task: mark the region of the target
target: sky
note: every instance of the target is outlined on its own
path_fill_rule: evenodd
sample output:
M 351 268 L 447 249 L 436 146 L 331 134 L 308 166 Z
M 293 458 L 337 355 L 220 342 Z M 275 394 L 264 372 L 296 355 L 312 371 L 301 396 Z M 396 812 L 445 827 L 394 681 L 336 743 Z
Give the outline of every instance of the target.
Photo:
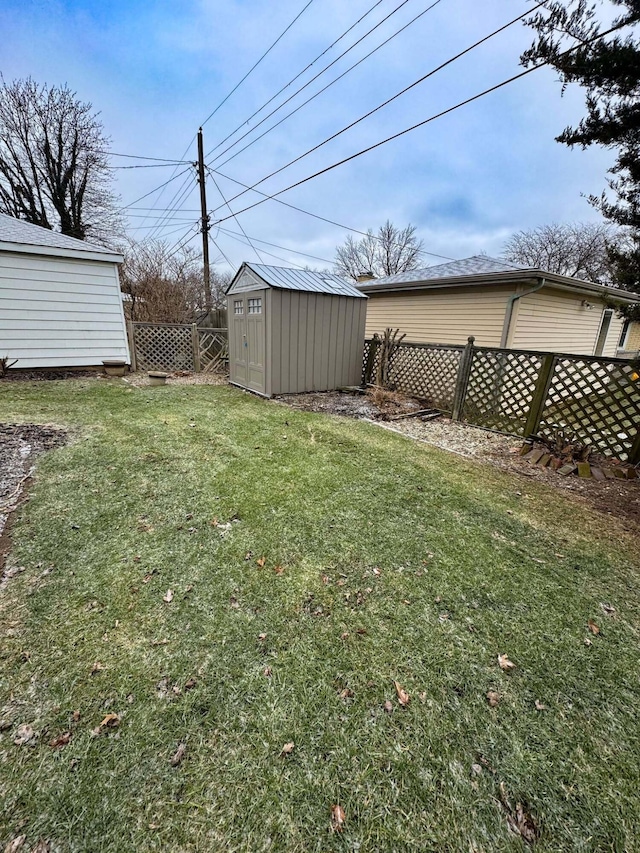
M 244 185 L 252 185 L 326 139 L 448 59 L 534 6 L 520 0 L 436 0 L 411 0 L 363 0 L 59 0 L 2 0 L 0 7 L 0 69 L 6 81 L 28 76 L 51 85 L 66 84 L 99 112 L 114 153 L 189 161 L 185 164 L 126 169 L 146 162 L 112 155 L 114 183 L 132 238 L 163 238 L 172 249 L 189 242 L 198 247 L 199 190 L 191 162 L 197 158 L 195 134 L 202 123 L 206 158 L 214 172 L 206 178 L 207 203 L 212 225 L 212 259 L 220 271 L 248 260 L 290 266 L 328 267 L 349 231 L 269 200 L 241 214 L 237 212 L 263 198 L 251 191 L 225 205 Z M 498 256 L 511 233 L 553 222 L 595 221 L 600 217 L 585 198 L 603 191 L 614 154 L 600 149 L 570 150 L 553 139 L 584 114 L 584 91 L 572 86 L 562 95 L 557 73 L 545 67 L 279 196 L 282 201 L 356 230 L 377 229 L 387 218 L 400 227 L 412 223 L 425 248 L 424 266 L 481 253 Z M 518 22 L 316 151 L 258 186 L 261 192 L 272 194 L 520 72 L 519 56 L 533 41 L 533 31 Z M 275 128 L 270 127 L 391 36 L 389 42 Z M 229 97 L 231 91 L 290 23 L 284 36 Z M 263 105 L 312 62 L 312 66 L 264 109 Z M 295 92 L 336 59 L 335 63 L 299 94 Z M 292 99 L 257 128 L 253 128 L 292 94 Z M 326 49 L 362 16 L 362 20 L 331 49 Z M 254 240 L 255 252 L 242 235 L 241 228 Z M 240 150 L 266 130 L 265 137 Z

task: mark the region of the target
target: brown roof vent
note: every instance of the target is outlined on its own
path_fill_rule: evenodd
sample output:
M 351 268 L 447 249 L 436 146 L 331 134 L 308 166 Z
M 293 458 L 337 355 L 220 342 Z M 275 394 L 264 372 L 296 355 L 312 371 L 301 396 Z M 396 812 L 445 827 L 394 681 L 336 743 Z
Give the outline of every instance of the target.
M 360 283 L 368 281 L 375 279 L 375 276 L 371 270 L 367 271 L 363 271 L 357 275 L 357 282 Z

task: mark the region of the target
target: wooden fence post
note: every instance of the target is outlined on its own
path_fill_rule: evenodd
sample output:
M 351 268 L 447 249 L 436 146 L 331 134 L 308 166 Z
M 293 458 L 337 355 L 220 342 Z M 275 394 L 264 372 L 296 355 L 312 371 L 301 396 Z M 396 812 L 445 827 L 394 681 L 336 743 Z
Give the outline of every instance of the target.
M 193 355 L 194 369 L 197 373 L 201 371 L 201 363 L 200 354 L 199 335 L 197 325 L 196 323 L 191 324 L 192 343 Z
M 137 371 L 137 361 L 134 326 L 132 320 L 127 320 L 126 324 L 130 355 L 130 365 L 132 373 Z
M 363 386 L 370 384 L 372 379 L 377 351 L 380 344 L 380 340 L 377 334 L 374 334 L 373 338 L 371 339 L 363 376 Z
M 524 438 L 536 435 L 540 425 L 550 385 L 555 371 L 556 363 L 556 357 L 555 353 L 549 353 L 544 356 L 534 392 L 530 406 L 524 431 Z
M 468 342 L 463 351 L 459 363 L 452 409 L 452 420 L 461 420 L 473 359 L 475 336 L 469 336 Z

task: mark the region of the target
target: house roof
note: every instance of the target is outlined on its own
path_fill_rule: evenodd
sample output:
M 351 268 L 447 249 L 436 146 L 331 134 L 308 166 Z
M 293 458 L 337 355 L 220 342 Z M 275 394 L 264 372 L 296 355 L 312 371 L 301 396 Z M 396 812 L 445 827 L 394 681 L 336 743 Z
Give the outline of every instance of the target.
M 640 302 L 640 296 L 618 288 L 596 284 L 567 276 L 558 275 L 538 268 L 520 266 L 484 255 L 478 255 L 447 263 L 359 283 L 358 288 L 366 293 L 370 293 L 411 289 L 427 289 L 454 286 L 479 286 L 545 278 L 549 284 L 585 293 L 596 293 L 629 302 Z
M 274 288 L 295 291 L 320 293 L 359 298 L 368 298 L 355 285 L 333 274 L 244 262 L 227 291 L 231 290 L 235 281 L 243 270 L 247 268 L 262 279 L 265 283 Z
M 117 262 L 122 261 L 122 256 L 118 253 L 96 245 L 24 221 L 5 214 L 0 213 L 0 248 L 9 249 L 15 251 L 35 251 L 39 254 L 71 256 L 82 256 L 94 259 L 99 255 L 102 259 Z

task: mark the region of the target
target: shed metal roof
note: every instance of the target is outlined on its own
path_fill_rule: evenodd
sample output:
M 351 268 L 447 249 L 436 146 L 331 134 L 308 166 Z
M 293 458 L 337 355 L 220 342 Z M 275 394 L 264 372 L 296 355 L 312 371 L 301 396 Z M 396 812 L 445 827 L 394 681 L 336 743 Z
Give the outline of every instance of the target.
M 122 260 L 120 254 L 99 246 L 74 238 L 70 237 L 43 227 L 29 223 L 6 214 L 0 213 L 0 243 L 9 243 L 21 246 L 32 246 L 46 249 L 70 251 L 87 254 L 112 255 L 114 261 Z
M 322 293 L 357 298 L 367 298 L 365 294 L 361 292 L 351 283 L 333 274 L 244 262 L 243 266 L 248 268 L 261 278 L 266 283 L 273 288 L 296 291 Z

